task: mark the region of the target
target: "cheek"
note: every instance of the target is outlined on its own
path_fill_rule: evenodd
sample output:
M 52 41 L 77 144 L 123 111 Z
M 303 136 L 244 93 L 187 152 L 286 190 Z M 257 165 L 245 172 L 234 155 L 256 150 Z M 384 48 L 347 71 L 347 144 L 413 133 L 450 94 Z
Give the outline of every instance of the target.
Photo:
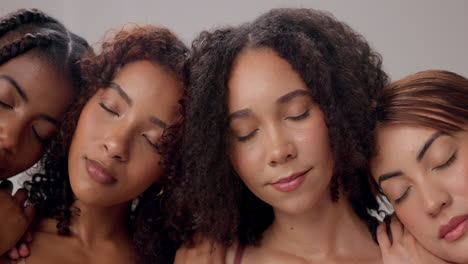
M 254 142 L 234 143 L 234 146 L 231 147 L 230 154 L 231 161 L 236 171 L 241 177 L 245 182 L 249 182 L 249 175 L 258 175 L 263 169 L 263 164 L 265 163 L 263 147 L 259 143 L 258 137 Z
M 14 170 L 11 170 L 13 174 L 8 176 L 9 177 L 13 176 L 18 173 L 20 173 L 26 170 L 34 165 L 41 158 L 44 153 L 44 148 L 36 143 L 25 140 L 27 144 L 22 144 L 20 151 L 17 154 L 14 159 L 14 163 L 13 164 Z
M 446 171 L 445 175 L 441 175 L 444 179 L 444 181 L 447 187 L 449 192 L 454 196 L 462 197 L 466 200 L 468 200 L 468 157 L 459 161 L 455 164 L 453 168 Z
M 422 211 L 418 210 L 419 207 L 410 205 L 404 207 L 400 206 L 400 208 L 395 209 L 396 214 L 403 225 L 416 237 L 426 237 L 425 230 L 432 230 L 428 223 L 424 214 Z
M 295 134 L 290 137 L 295 139 L 295 144 L 298 149 L 299 155 L 318 161 L 322 161 L 319 163 L 328 166 L 333 162 L 333 155 L 330 147 L 328 130 L 322 118 L 316 118 L 306 123 L 301 129 L 297 129 L 291 132 Z
M 131 198 L 135 197 L 141 194 L 155 182 L 161 182 L 163 176 L 163 168 L 159 163 L 160 159 L 159 155 L 149 154 L 145 155 L 139 155 L 135 157 L 129 165 L 127 169 L 128 181 L 126 186 L 128 187 Z
M 98 118 L 98 114 L 95 109 L 89 102 L 83 109 L 81 113 L 75 130 L 73 135 L 72 142 L 70 148 L 70 162 L 74 162 L 77 157 L 73 154 L 81 153 L 84 152 L 89 145 L 97 141 L 97 139 L 105 130 L 103 127 L 103 122 Z

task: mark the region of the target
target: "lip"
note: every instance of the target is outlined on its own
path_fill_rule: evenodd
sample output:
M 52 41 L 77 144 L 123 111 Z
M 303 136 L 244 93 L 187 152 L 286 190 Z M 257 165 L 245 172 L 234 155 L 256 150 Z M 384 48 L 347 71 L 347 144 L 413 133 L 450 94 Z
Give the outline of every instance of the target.
M 97 161 L 85 158 L 85 166 L 88 173 L 88 174 L 92 180 L 98 183 L 108 185 L 113 184 L 117 182 L 117 179 L 111 174 L 107 168 L 103 166 Z
M 451 242 L 455 241 L 462 237 L 464 235 L 468 228 L 468 215 L 460 215 L 462 216 L 458 216 L 451 218 L 447 224 L 443 225 L 439 228 L 439 237 L 446 240 L 446 241 Z
M 273 183 L 271 183 L 272 187 L 279 191 L 284 192 L 290 192 L 295 190 L 302 184 L 305 179 L 306 174 L 312 169 L 312 168 L 305 171 L 295 173 L 287 177 L 282 178 L 279 180 Z

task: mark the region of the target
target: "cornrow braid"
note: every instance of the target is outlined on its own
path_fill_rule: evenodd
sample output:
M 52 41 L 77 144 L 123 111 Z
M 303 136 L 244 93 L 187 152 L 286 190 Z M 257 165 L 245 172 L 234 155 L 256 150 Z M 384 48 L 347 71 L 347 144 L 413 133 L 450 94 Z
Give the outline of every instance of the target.
M 31 50 L 37 51 L 37 55 L 44 59 L 60 74 L 70 79 L 74 88 L 74 98 L 78 98 L 82 89 L 82 82 L 81 73 L 77 62 L 86 54 L 91 51 L 86 40 L 67 30 L 63 24 L 54 18 L 37 9 L 21 9 L 7 15 L 0 19 L 0 66 L 10 60 Z
M 62 24 L 55 19 L 40 11 L 36 9 L 21 9 L 16 11 L 0 21 L 0 37 L 1 37 L 8 32 L 16 28 L 21 25 L 33 23 L 41 24 L 46 23 L 52 23 L 57 24 L 64 28 Z
M 0 48 L 0 65 L 13 58 L 33 48 L 38 47 L 43 47 L 49 45 L 55 39 L 63 39 L 63 37 L 59 34 L 53 32 L 48 34 L 38 33 L 34 34 L 28 33 L 23 37 L 8 44 Z

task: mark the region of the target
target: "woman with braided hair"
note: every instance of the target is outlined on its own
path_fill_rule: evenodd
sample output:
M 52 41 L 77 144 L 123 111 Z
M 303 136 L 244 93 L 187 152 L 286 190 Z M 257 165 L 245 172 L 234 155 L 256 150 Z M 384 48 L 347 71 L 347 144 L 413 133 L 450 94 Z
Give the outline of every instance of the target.
M 57 20 L 38 10 L 34 9 L 27 10 L 22 9 L 3 17 L 0 21 L 0 178 L 3 186 L 8 186 L 9 182 L 3 180 L 27 169 L 39 160 L 48 147 L 48 143 L 57 132 L 70 102 L 79 97 L 82 91 L 80 72 L 77 63 L 88 49 L 88 44 L 84 39 L 70 32 Z M 20 190 L 13 198 L 7 191 L 0 191 L 0 217 L 2 218 L 0 246 L 1 255 L 18 241 L 31 221 L 33 212 L 31 207 L 24 208 L 23 204 L 27 196 L 24 190 Z
M 170 223 L 165 223 L 165 211 L 173 209 L 165 197 L 169 191 L 166 187 L 173 174 L 173 148 L 177 143 L 179 128 L 183 118 L 181 101 L 185 93 L 187 48 L 173 33 L 164 28 L 147 25 L 129 25 L 120 30 L 112 31 L 104 40 L 99 54 L 87 57 L 80 62 L 84 83 L 92 92 L 87 96 L 82 97 L 64 123 L 59 134 L 64 136 L 53 139 L 50 149 L 43 159 L 44 168 L 43 172 L 33 175 L 32 180 L 24 184 L 30 193 L 29 199 L 35 206 L 37 210 L 30 258 L 18 260 L 23 263 L 171 263 L 178 245 L 173 239 L 175 231 Z

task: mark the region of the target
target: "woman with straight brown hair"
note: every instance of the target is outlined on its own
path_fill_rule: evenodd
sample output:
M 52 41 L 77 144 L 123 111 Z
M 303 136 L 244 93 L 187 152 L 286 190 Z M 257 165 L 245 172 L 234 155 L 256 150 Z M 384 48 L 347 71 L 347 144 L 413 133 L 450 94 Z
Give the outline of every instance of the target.
M 451 72 L 434 70 L 430 70 L 414 74 L 393 83 L 386 87 L 378 99 L 376 111 L 378 123 L 377 127 L 376 150 L 371 160 L 371 171 L 377 187 L 390 201 L 400 222 L 392 220 L 391 229 L 391 241 L 383 225 L 379 227 L 377 235 L 384 258 L 389 263 L 425 263 L 444 260 L 455 263 L 468 263 L 468 197 L 468 79 Z

